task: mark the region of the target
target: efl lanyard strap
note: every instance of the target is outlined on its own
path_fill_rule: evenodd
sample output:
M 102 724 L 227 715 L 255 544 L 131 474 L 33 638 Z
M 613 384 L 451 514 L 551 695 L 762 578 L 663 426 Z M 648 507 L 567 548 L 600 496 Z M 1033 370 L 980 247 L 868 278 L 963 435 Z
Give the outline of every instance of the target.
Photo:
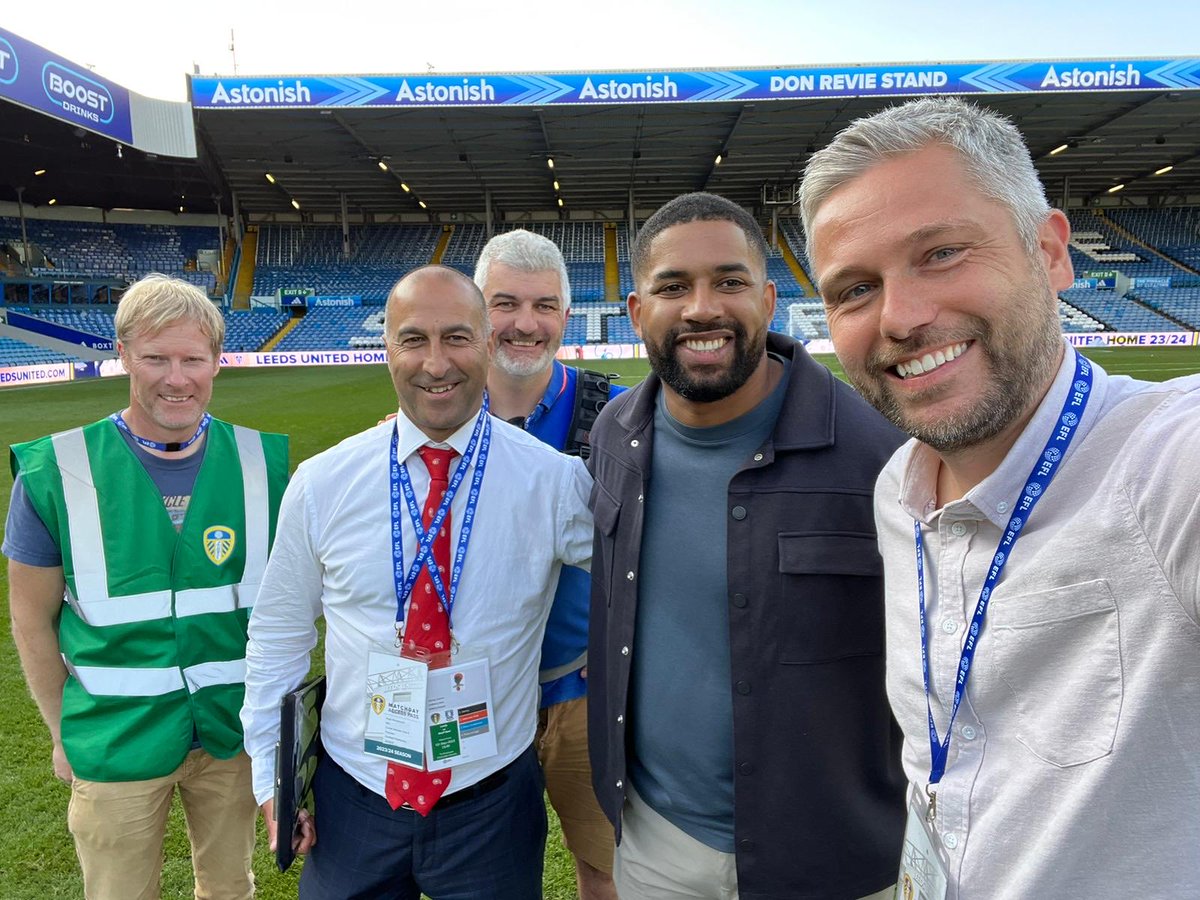
M 953 724 L 966 689 L 971 667 L 991 596 L 1018 539 L 1034 507 L 1053 479 L 1072 441 L 1087 404 L 1092 382 L 1092 367 L 1087 359 L 1076 351 L 1075 380 L 1063 406 L 1058 422 L 1029 478 L 997 549 L 980 594 L 962 650 L 951 712 L 943 742 L 939 739 L 929 699 L 930 685 L 923 561 L 923 543 L 920 521 L 914 521 L 920 618 L 921 652 L 931 751 L 930 784 L 938 784 L 945 771 Z
M 528 431 L 534 423 L 541 419 L 549 410 L 551 406 L 559 400 L 564 395 L 569 380 L 565 368 L 561 372 L 562 380 L 554 399 L 547 403 L 545 395 L 535 406 L 529 415 L 523 418 L 523 422 L 513 421 L 510 424 L 515 424 L 523 430 Z
M 160 443 L 138 435 L 134 434 L 124 419 L 121 412 L 115 412 L 109 417 L 116 425 L 135 442 L 143 447 L 164 452 L 178 452 L 191 446 L 206 432 L 212 420 L 211 414 L 204 413 L 193 436 L 185 442 Z
M 398 428 L 394 424 L 390 454 L 390 481 L 393 575 L 397 599 L 397 623 L 403 623 L 405 604 L 416 582 L 421 568 L 425 567 L 450 619 L 474 520 L 481 485 L 489 451 L 491 426 L 486 396 L 464 455 L 460 458 L 436 513 L 428 530 L 424 530 L 407 466 L 398 462 Z M 478 446 L 478 453 L 466 508 L 462 519 L 457 549 L 451 574 L 450 588 L 448 592 L 433 560 L 432 546 Z M 405 574 L 400 506 L 400 494 L 403 493 L 413 525 L 417 543 L 415 559 Z

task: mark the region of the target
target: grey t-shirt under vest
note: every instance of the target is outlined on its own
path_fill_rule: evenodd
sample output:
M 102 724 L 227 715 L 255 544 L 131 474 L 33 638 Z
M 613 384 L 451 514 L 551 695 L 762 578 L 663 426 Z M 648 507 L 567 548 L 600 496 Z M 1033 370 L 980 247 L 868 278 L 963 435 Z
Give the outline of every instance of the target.
M 43 567 L 55 567 L 62 564 L 61 551 L 35 510 L 23 488 L 22 480 L 19 476 L 14 482 L 3 544 L 0 550 L 6 557 L 27 565 Z M 139 446 L 125 432 L 120 432 L 163 496 L 164 507 L 176 529 L 181 527 L 207 446 L 206 441 L 198 451 L 183 459 L 167 459 L 151 454 Z

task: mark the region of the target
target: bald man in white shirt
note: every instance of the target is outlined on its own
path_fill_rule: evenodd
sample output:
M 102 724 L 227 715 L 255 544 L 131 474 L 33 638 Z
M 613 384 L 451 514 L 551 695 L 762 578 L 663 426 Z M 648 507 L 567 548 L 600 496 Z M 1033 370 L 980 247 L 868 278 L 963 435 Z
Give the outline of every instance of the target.
M 282 504 L 276 541 L 250 628 L 246 700 L 242 713 L 254 766 L 254 785 L 274 840 L 271 802 L 279 701 L 308 671 L 317 618 L 324 615 L 328 688 L 322 719 L 324 753 L 315 779 L 316 824 L 307 824 L 296 846 L 309 854 L 299 888 L 301 898 L 540 898 L 546 825 L 541 779 L 533 748 L 538 703 L 539 646 L 562 564 L 590 567 L 592 521 L 586 504 L 592 482 L 580 460 L 564 456 L 527 434 L 487 415 L 482 401 L 491 346 L 483 295 L 457 270 L 428 265 L 402 278 L 389 297 L 384 332 L 400 413 L 300 465 Z M 438 749 L 431 743 L 450 729 L 464 747 L 494 739 L 495 753 L 466 751 L 450 770 L 423 772 L 365 752 L 373 691 L 368 689 L 368 669 L 410 664 L 424 649 L 412 646 L 420 614 L 414 600 L 428 576 L 449 611 L 451 653 L 430 649 L 427 704 L 419 717 L 425 737 L 425 769 L 435 768 Z M 450 449 L 449 549 L 455 562 L 417 581 L 405 578 L 419 552 L 412 498 L 425 498 L 432 480 L 418 451 Z M 435 683 L 486 669 L 490 681 L 482 729 L 470 732 L 462 709 L 438 705 Z M 444 790 L 439 800 L 393 793 L 422 777 Z

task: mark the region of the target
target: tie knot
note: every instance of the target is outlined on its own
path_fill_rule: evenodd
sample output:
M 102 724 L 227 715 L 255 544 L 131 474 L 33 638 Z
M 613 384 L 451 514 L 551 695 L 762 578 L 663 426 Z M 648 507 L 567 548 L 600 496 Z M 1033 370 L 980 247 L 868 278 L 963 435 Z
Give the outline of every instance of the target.
M 432 479 L 444 481 L 448 481 L 451 463 L 458 454 L 454 449 L 440 449 L 426 446 L 420 448 L 418 452 Z

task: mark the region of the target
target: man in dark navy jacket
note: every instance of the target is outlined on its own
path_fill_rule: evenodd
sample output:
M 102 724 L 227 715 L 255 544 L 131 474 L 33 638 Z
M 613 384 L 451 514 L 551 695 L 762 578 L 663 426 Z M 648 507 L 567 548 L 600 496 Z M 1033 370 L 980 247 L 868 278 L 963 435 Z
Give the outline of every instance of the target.
M 654 372 L 643 384 L 609 403 L 592 430 L 593 508 L 596 524 L 590 640 L 589 734 L 595 792 L 618 834 L 615 882 L 622 898 L 732 897 L 748 900 L 890 896 L 899 857 L 904 815 L 904 783 L 899 764 L 900 737 L 888 707 L 884 686 L 882 576 L 872 514 L 873 481 L 903 437 L 789 338 L 767 331 L 775 308 L 775 287 L 766 277 L 766 246 L 756 221 L 740 207 L 712 194 L 691 194 L 668 203 L 646 222 L 631 250 L 636 289 L 628 301 L 631 320 L 644 342 Z

